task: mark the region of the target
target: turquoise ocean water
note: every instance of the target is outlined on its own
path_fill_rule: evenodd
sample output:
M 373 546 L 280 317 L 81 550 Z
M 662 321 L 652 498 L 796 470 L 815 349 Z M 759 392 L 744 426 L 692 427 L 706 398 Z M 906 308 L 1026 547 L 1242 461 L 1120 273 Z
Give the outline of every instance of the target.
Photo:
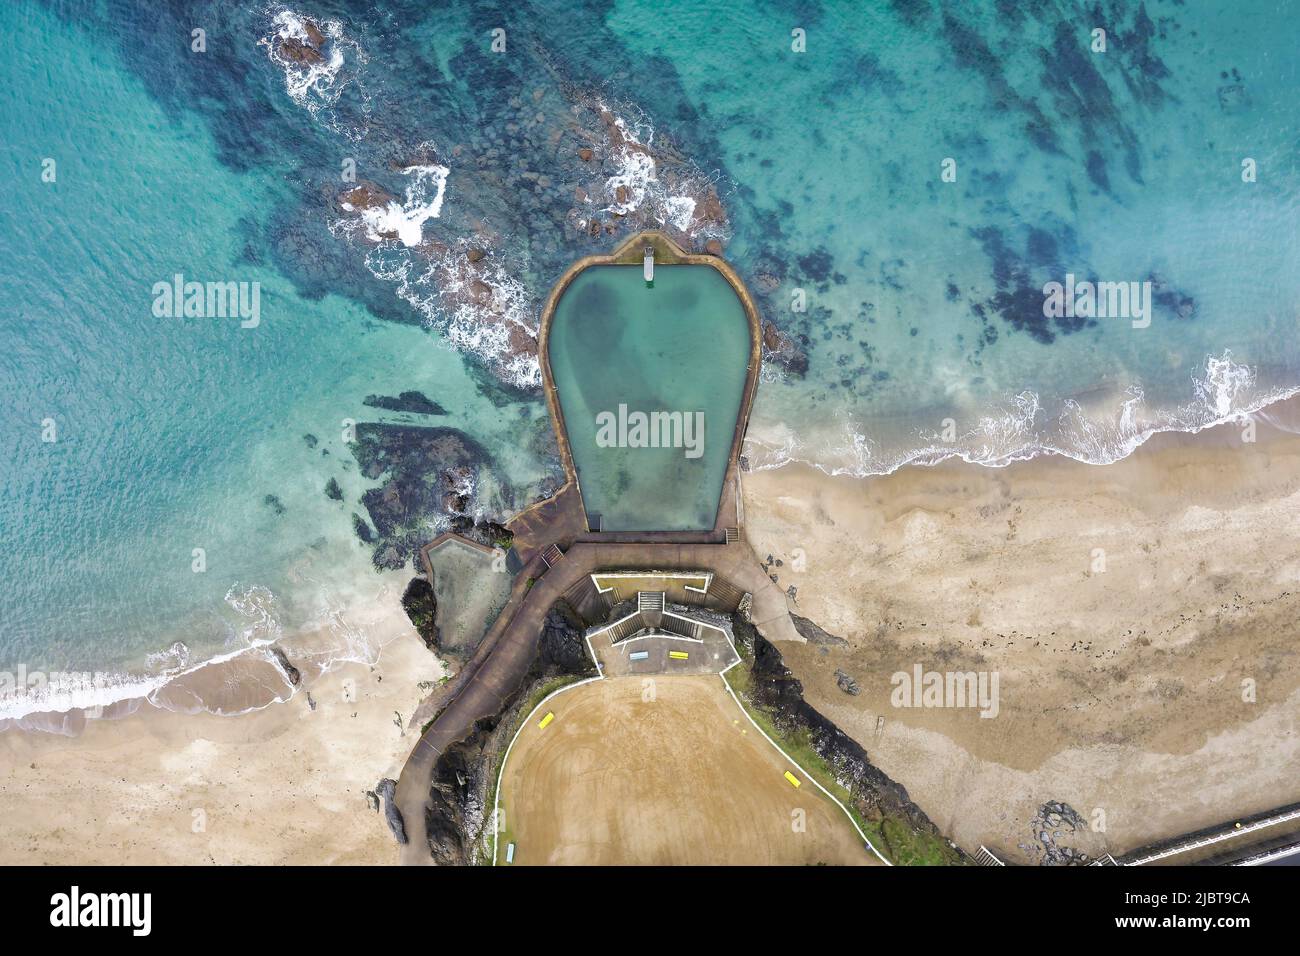
M 447 410 L 436 422 L 471 436 L 491 462 L 492 486 L 473 489 L 473 510 L 498 519 L 553 487 L 558 475 L 533 361 L 509 343 L 532 326 L 549 285 L 575 256 L 610 248 L 630 229 L 661 223 L 685 241 L 719 237 L 773 322 L 807 358 L 807 369 L 766 366 L 746 452 L 755 468 L 795 459 L 862 476 L 953 454 L 992 464 L 1051 451 L 1102 464 L 1127 454 L 1155 429 L 1192 430 L 1279 399 L 1300 386 L 1300 247 L 1295 226 L 1300 197 L 1300 22 L 1289 2 L 742 2 L 656 3 L 600 3 L 423 4 L 13 3 L 0 9 L 9 51 L 0 68 L 0 303 L 1 351 L 0 672 L 109 671 L 111 684 L 77 696 L 58 687 L 1 700 L 0 718 L 137 694 L 182 668 L 308 628 L 337 629 L 341 648 L 369 642 L 347 615 L 386 581 L 399 591 L 410 571 L 376 571 L 374 550 L 353 528 L 365 491 L 379 486 L 348 450 L 346 422 L 412 422 L 362 402 L 417 390 Z M 1066 276 L 1153 283 L 1151 322 L 1044 318 L 1041 287 Z M 153 285 L 180 273 L 188 280 L 259 283 L 261 323 L 155 315 Z M 366 221 L 340 204 L 348 163 L 396 200 Z M 283 55 L 283 39 L 305 36 L 304 17 L 322 26 L 320 62 L 298 63 Z M 480 244 L 492 254 L 476 288 L 449 264 Z M 723 229 L 690 219 L 711 189 L 727 215 Z M 1090 49 L 1095 27 L 1107 30 L 1106 52 Z

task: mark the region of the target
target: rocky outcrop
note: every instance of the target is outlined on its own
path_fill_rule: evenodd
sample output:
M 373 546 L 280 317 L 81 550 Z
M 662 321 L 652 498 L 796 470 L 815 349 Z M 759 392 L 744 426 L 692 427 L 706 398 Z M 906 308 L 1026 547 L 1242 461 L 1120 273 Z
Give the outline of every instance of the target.
M 837 669 L 834 673 L 837 685 L 841 691 L 852 696 L 858 696 L 861 692 L 860 686 L 856 680 L 843 670 Z
M 272 646 L 269 650 L 292 687 L 297 687 L 301 683 L 302 677 L 300 670 L 291 663 L 284 651 L 278 647 Z
M 1085 850 L 1058 842 L 1064 840 L 1079 841 L 1095 845 L 1094 853 L 1104 852 L 1104 843 L 1093 835 L 1081 815 L 1067 804 L 1059 801 L 1049 801 L 1042 805 L 1029 825 L 1034 838 L 1029 844 L 1022 843 L 1018 846 L 1039 865 L 1070 866 L 1088 865 L 1091 858 Z
M 794 624 L 796 631 L 810 643 L 820 646 L 847 646 L 847 640 L 827 632 L 814 622 L 809 619 L 792 614 L 791 618 Z
M 591 144 L 577 149 L 578 158 L 584 166 L 583 179 L 575 187 L 579 205 L 569 210 L 568 223 L 587 237 L 605 243 L 648 227 L 666 231 L 684 248 L 700 248 L 708 241 L 729 234 L 728 215 L 711 177 L 704 175 L 661 130 L 650 137 L 594 96 L 575 94 L 577 123 L 573 132 Z
M 582 619 L 562 600 L 550 609 L 539 637 L 538 652 L 533 665 L 520 687 L 509 697 L 500 714 L 478 721 L 470 735 L 441 754 L 435 766 L 426 820 L 430 854 L 439 865 L 462 865 L 474 862 L 477 848 L 487 848 L 495 773 L 505 749 L 525 715 L 524 711 L 539 688 L 561 676 L 586 677 L 597 673 L 584 648 Z
M 763 359 L 777 365 L 796 377 L 803 377 L 808 370 L 809 362 L 806 354 L 794 340 L 770 321 L 763 321 Z
M 429 852 L 437 865 L 465 865 L 473 862 L 475 845 L 486 824 L 486 803 L 491 763 L 489 742 L 494 739 L 499 720 L 479 721 L 469 738 L 449 748 L 436 762 L 429 801 L 425 813 Z
M 437 602 L 433 586 L 429 580 L 422 576 L 413 578 L 408 584 L 402 598 L 402 606 L 408 617 L 429 650 L 438 650 L 439 629 L 436 622 Z
M 780 654 L 753 625 L 736 615 L 732 617 L 733 631 L 739 644 L 751 650 L 753 702 L 767 713 L 783 733 L 796 736 L 806 734 L 811 746 L 834 770 L 838 781 L 850 791 L 855 808 L 868 821 L 891 819 L 932 837 L 948 846 L 954 861 L 962 858 L 961 852 L 947 843 L 936 826 L 910 798 L 905 788 L 871 764 L 867 751 L 804 700 L 802 686 L 785 665 Z
M 537 353 L 536 332 L 522 323 L 532 318 L 520 313 L 517 288 L 511 288 L 512 279 L 493 263 L 488 249 L 500 239 L 483 225 L 471 242 L 450 242 L 429 235 L 409 252 L 419 260 L 419 269 L 436 295 L 443 312 L 449 316 L 471 313 L 484 328 L 499 330 L 494 337 L 505 347 L 493 355 L 492 362 L 502 368 L 535 360 Z M 398 239 L 397 232 L 376 229 L 375 217 L 367 217 L 369 211 L 403 205 L 403 200 L 380 184 L 361 180 L 335 197 L 336 208 L 356 226 L 369 219 L 364 228 L 354 228 L 351 234 L 360 241 L 371 246 Z
M 277 55 L 287 61 L 303 64 L 314 64 L 324 62 L 326 58 L 324 51 L 327 39 L 316 23 L 308 18 L 302 18 L 301 23 L 303 36 L 284 36 L 279 38 L 275 47 Z
M 542 658 L 561 670 L 570 673 L 579 673 L 591 667 L 584 640 L 585 626 L 575 612 L 565 604 L 560 603 L 550 609 L 545 620 L 539 646 Z
M 377 802 L 382 802 L 383 813 L 387 824 L 394 837 L 399 844 L 406 844 L 408 840 L 403 816 L 395 801 L 396 782 L 390 778 L 385 778 L 380 780 L 375 790 L 371 795 L 375 797 Z
M 391 203 L 400 203 L 399 197 L 372 182 L 363 180 L 340 194 L 337 199 L 340 209 L 345 212 L 353 213 L 375 208 L 385 208 Z
M 473 516 L 477 504 L 475 497 L 482 473 L 493 466 L 490 457 L 477 442 L 453 428 L 377 423 L 359 423 L 351 449 L 365 478 L 383 482 L 365 492 L 361 498 L 376 532 L 367 543 L 375 543 L 375 566 L 386 569 L 404 567 L 427 539 L 429 520 Z M 359 522 L 357 531 L 363 540 L 368 540 Z

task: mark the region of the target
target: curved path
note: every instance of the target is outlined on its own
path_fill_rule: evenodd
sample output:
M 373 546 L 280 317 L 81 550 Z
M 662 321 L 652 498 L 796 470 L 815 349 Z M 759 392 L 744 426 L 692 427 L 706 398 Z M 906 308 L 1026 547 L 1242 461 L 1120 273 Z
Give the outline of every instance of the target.
M 750 619 L 768 640 L 801 640 L 790 619 L 785 594 L 769 579 L 747 545 L 741 543 L 614 543 L 578 542 L 550 569 L 536 557 L 516 577 L 509 600 L 471 659 L 453 681 L 445 707 L 413 748 L 397 783 L 395 801 L 403 816 L 408 842 L 401 847 L 401 863 L 431 864 L 425 816 L 435 765 L 441 753 L 467 737 L 477 721 L 498 714 L 520 686 L 534 660 L 546 614 L 559 598 L 588 574 L 603 569 L 711 570 L 754 597 Z

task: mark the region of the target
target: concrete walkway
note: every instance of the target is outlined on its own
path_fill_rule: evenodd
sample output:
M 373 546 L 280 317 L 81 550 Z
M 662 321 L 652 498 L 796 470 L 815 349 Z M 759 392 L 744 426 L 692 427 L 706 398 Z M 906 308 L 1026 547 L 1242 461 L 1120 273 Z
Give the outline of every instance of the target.
M 751 620 L 767 640 L 804 641 L 792 625 L 784 592 L 769 579 L 747 544 L 578 542 L 549 571 L 539 557 L 532 560 L 516 577 L 509 600 L 471 659 L 453 681 L 444 709 L 416 744 L 397 782 L 395 801 L 404 819 L 408 841 L 401 849 L 401 861 L 406 864 L 431 864 L 425 817 L 436 761 L 447 749 L 468 737 L 476 722 L 500 713 L 509 697 L 517 691 L 533 663 L 546 614 L 559 598 L 587 575 L 600 570 L 710 570 L 752 596 Z

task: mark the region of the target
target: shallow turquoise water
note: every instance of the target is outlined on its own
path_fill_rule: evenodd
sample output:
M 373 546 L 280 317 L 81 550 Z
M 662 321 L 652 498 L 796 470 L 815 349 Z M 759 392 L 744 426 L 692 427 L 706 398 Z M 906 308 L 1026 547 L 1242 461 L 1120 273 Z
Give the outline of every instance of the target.
M 658 266 L 652 288 L 644 283 L 641 266 L 591 266 L 574 279 L 556 304 L 548 351 L 586 510 L 601 517 L 602 531 L 670 531 L 713 528 L 746 377 L 750 346 L 749 329 L 741 302 L 723 276 L 710 266 Z M 681 417 L 668 432 L 649 427 L 645 436 L 637 437 L 633 413 L 669 412 Z M 661 447 L 676 439 L 677 447 Z M 703 426 L 690 432 L 692 422 Z
M 0 466 L 0 579 L 0 671 L 148 670 L 147 658 L 181 641 L 194 661 L 313 625 L 339 631 L 340 641 L 364 645 L 371 635 L 349 633 L 348 605 L 372 598 L 381 579 L 351 525 L 361 492 L 375 483 L 360 476 L 343 437 L 346 421 L 401 420 L 361 404 L 366 396 L 418 389 L 447 408 L 450 419 L 494 449 L 511 448 L 498 464 L 502 483 L 538 481 L 543 466 L 527 449 L 546 410 L 534 401 L 499 406 L 483 391 L 459 355 L 422 327 L 378 320 L 356 301 L 338 296 L 304 297 L 282 273 L 259 233 L 276 211 L 295 202 L 288 156 L 266 156 L 258 172 L 236 172 L 218 159 L 219 146 L 199 117 L 166 110 L 112 50 L 37 7 L 4 6 L 0 28 L 12 42 L 0 85 L 0 161 L 8 186 L 0 206 L 0 289 L 5 346 L 0 352 L 0 440 L 7 452 Z M 180 272 L 188 279 L 260 282 L 260 326 L 244 330 L 238 319 L 154 317 L 152 286 Z M 43 157 L 57 159 L 55 183 L 41 182 Z M 331 477 L 343 488 L 343 503 L 324 496 Z M 194 572 L 194 549 L 203 549 L 206 570 Z M 46 421 L 53 421 L 55 442 L 41 441 Z M 408 573 L 390 582 L 399 595 Z
M 773 374 L 759 393 L 749 451 L 757 466 L 796 458 L 855 474 L 886 473 L 908 459 L 957 454 L 991 463 L 1053 450 L 1098 463 L 1127 455 L 1146 427 L 1192 428 L 1218 417 L 1219 399 L 1241 409 L 1278 397 L 1300 383 L 1300 235 L 1300 168 L 1295 147 L 1300 130 L 1300 25 L 1291 2 L 1107 4 L 948 3 L 800 3 L 775 11 L 763 0 L 691 5 L 668 16 L 647 16 L 639 0 L 620 0 L 606 21 L 640 56 L 664 58 L 718 141 L 714 153 L 738 185 L 732 200 L 747 207 L 727 252 L 755 272 L 779 275 L 767 317 L 806 338 L 812 369 L 804 380 Z M 1158 307 L 1149 329 L 1104 319 L 1073 331 L 1017 325 L 1042 306 L 1041 285 L 1067 272 L 1136 281 L 1155 275 L 1197 304 L 1194 319 Z M 989 301 L 1020 286 L 1033 293 L 1024 307 L 1000 310 Z M 1110 34 L 1105 54 L 1088 49 L 1094 25 Z M 806 30 L 807 52 L 792 54 L 790 30 Z M 1258 181 L 1241 181 L 1242 158 L 1257 162 Z M 940 179 L 944 158 L 956 159 L 956 182 Z M 959 441 L 940 441 L 945 419 L 953 419 Z M 795 289 L 807 292 L 806 312 L 792 310 Z
M 67 1 L 0 5 L 8 53 L 0 62 L 0 326 L 0 492 L 0 667 L 155 669 L 148 656 L 183 640 L 195 659 L 310 626 L 362 640 L 339 614 L 406 576 L 377 574 L 351 523 L 368 488 L 342 438 L 343 421 L 401 420 L 361 404 L 366 395 L 421 390 L 489 454 L 500 487 L 482 492 L 482 511 L 498 518 L 553 488 L 559 474 L 537 388 L 501 389 L 495 377 L 536 382 L 528 354 L 500 361 L 508 340 L 479 307 L 444 308 L 430 250 L 364 242 L 338 226 L 342 165 L 407 201 L 411 158 L 429 155 L 447 171 L 440 209 L 422 228 L 454 258 L 472 244 L 490 249 L 493 310 L 528 328 L 549 286 L 575 257 L 615 247 L 624 232 L 589 236 L 587 217 L 622 230 L 656 224 L 713 181 L 729 217 L 725 251 L 772 320 L 809 355 L 803 377 L 765 365 L 745 451 L 756 468 L 796 458 L 861 476 L 954 454 L 992 464 L 1050 451 L 1100 463 L 1128 454 L 1154 427 L 1190 430 L 1268 402 L 1300 387 L 1300 167 L 1297 160 L 1300 22 L 1284 0 L 1012 3 L 706 0 L 672 9 L 638 0 L 559 5 L 550 2 L 257 4 Z M 1068 272 L 1113 280 L 1157 279 L 1163 292 L 1148 329 L 1108 320 L 1072 324 L 1043 321 L 1041 285 Z M 150 288 L 180 271 L 189 279 L 260 283 L 262 323 L 154 317 Z M 267 55 L 280 16 L 316 15 L 337 43 L 338 63 L 304 77 Z M 671 145 L 653 171 L 612 150 L 583 163 L 577 147 L 602 140 L 593 104 L 605 104 L 642 143 Z M 641 208 L 611 213 L 613 183 L 630 180 Z M 505 56 L 490 53 L 485 22 L 500 22 L 512 38 Z M 207 28 L 208 51 L 196 55 L 184 41 L 196 24 Z M 1087 49 L 1097 17 L 1111 38 L 1105 54 Z M 791 51 L 793 28 L 806 30 L 807 52 Z M 1257 182 L 1241 181 L 1243 158 L 1257 162 Z M 944 158 L 957 161 L 956 182 L 939 178 Z M 322 494 L 329 478 L 340 482 L 343 503 Z M 57 181 L 41 181 L 44 159 L 57 161 Z M 195 547 L 206 551 L 207 571 L 191 571 Z

